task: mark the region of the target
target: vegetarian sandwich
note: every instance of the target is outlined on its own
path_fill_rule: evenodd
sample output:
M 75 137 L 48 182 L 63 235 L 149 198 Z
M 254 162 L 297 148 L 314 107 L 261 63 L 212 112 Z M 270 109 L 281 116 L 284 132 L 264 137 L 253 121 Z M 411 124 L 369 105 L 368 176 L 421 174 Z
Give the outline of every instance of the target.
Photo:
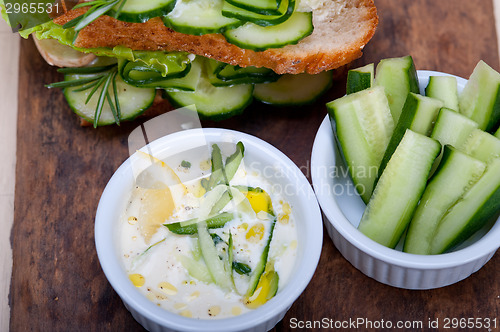
M 158 89 L 175 106 L 195 105 L 202 118 L 223 119 L 241 112 L 255 98 L 267 103 L 285 105 L 311 102 L 330 86 L 332 70 L 348 64 L 362 55 L 362 49 L 373 36 L 378 20 L 373 0 L 118 0 L 96 0 L 82 2 L 51 21 L 20 32 L 24 38 L 32 33 L 43 56 L 53 64 L 65 67 L 59 70 L 65 75 L 64 80 L 47 86 L 62 88 L 71 108 L 81 117 L 97 126 L 133 119 L 151 106 Z M 61 44 L 88 55 L 57 56 Z

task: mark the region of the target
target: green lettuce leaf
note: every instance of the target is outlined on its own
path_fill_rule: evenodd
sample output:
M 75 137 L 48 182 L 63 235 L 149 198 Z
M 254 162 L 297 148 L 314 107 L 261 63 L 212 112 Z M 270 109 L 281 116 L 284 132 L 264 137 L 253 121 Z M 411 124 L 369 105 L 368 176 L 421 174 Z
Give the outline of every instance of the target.
M 61 43 L 83 53 L 92 53 L 98 56 L 104 56 L 128 60 L 132 62 L 141 62 L 148 66 L 151 66 L 159 70 L 164 78 L 169 72 L 176 71 L 182 71 L 190 63 L 189 54 L 185 52 L 144 51 L 135 51 L 129 48 L 122 46 L 117 46 L 113 48 L 99 47 L 101 48 L 81 48 L 73 46 L 73 41 L 75 37 L 75 31 L 72 29 L 65 29 L 51 21 L 29 29 L 19 32 L 23 38 L 27 38 L 30 34 L 34 33 L 36 38 L 40 40 L 45 39 L 56 39 Z

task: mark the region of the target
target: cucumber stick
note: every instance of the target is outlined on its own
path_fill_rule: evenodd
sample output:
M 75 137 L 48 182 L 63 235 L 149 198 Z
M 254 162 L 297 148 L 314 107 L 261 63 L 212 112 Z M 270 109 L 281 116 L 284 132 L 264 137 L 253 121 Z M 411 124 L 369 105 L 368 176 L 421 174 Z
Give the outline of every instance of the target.
M 500 140 L 494 136 L 479 129 L 474 129 L 471 133 L 460 149 L 467 154 L 486 163 L 488 163 L 494 159 L 500 157 Z
M 447 108 L 442 108 L 439 112 L 438 116 L 432 132 L 431 137 L 439 141 L 443 147 L 445 145 L 450 145 L 456 148 L 461 148 L 473 130 L 478 128 L 478 123 L 451 109 Z
M 315 75 L 305 73 L 297 74 L 284 74 L 275 82 L 255 85 L 253 94 L 256 99 L 267 104 L 283 106 L 298 106 L 313 103 L 331 87 L 333 79 L 331 71 L 325 71 Z
M 346 94 L 349 94 L 364 90 L 372 87 L 374 82 L 374 64 L 372 63 L 359 68 L 353 69 L 348 71 L 346 87 Z
M 330 102 L 326 105 L 331 119 L 333 119 L 335 124 L 336 137 L 342 151 L 350 174 L 355 186 L 365 203 L 369 200 L 373 190 L 373 185 L 378 173 L 378 168 L 393 132 L 394 124 L 383 88 L 379 86 L 348 95 Z
M 459 108 L 458 103 L 458 94 L 457 81 L 455 77 L 451 76 L 429 76 L 429 82 L 425 90 L 426 96 L 440 100 L 443 102 L 443 106 L 458 112 Z
M 373 240 L 385 246 L 392 248 L 396 246 L 409 223 L 419 200 L 423 194 L 432 165 L 441 148 L 438 142 L 426 136 L 407 130 L 401 142 L 392 156 L 376 187 L 359 224 L 358 229 L 364 234 Z
M 468 238 L 481 228 L 493 217 L 497 214 L 500 208 L 500 158 L 496 158 L 488 165 L 486 170 L 482 176 L 465 194 L 454 206 L 450 208 L 444 217 L 442 218 L 431 243 L 431 254 L 439 254 L 448 251 Z
M 381 163 L 378 174 L 381 175 L 392 155 L 396 149 L 408 128 L 415 132 L 427 136 L 431 134 L 434 124 L 440 109 L 443 103 L 439 100 L 423 96 L 410 92 L 407 97 L 403 110 L 387 148 Z
M 494 70 L 483 61 L 479 61 L 472 73 L 459 98 L 459 104 L 460 112 L 478 123 L 480 129 L 490 132 L 497 129 L 500 118 L 500 74 Z
M 441 219 L 449 208 L 454 205 L 481 176 L 486 168 L 486 164 L 461 152 L 450 146 L 445 146 L 442 159 L 439 167 L 427 186 L 409 226 L 404 246 L 404 251 L 409 253 L 418 254 L 430 254 L 432 240 Z
M 392 115 L 395 123 L 397 123 L 401 114 L 405 101 L 409 92 L 419 93 L 419 88 L 417 75 L 413 60 L 411 56 L 406 56 L 399 58 L 392 58 L 381 60 L 377 66 L 376 70 L 375 85 L 383 86 L 388 99 Z

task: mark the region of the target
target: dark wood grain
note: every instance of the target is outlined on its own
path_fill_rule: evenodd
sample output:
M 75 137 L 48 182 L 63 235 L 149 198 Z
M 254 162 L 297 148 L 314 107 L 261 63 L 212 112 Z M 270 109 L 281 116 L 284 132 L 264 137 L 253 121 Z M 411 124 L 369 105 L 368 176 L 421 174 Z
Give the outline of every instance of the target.
M 30 41 L 23 41 L 21 49 L 15 211 L 15 218 L 11 238 L 14 262 L 10 296 L 12 331 L 142 331 L 141 326 L 134 321 L 106 280 L 99 265 L 94 247 L 93 220 L 100 195 L 114 171 L 127 157 L 127 136 L 140 122 L 113 127 L 95 129 L 79 127 L 79 122 L 66 105 L 60 91 L 44 89 L 43 84 L 59 80 L 58 74 L 44 63 Z M 499 317 L 500 299 L 500 257 L 496 256 L 482 269 L 464 281 L 444 288 L 426 291 L 403 290 L 381 284 L 365 276 L 353 267 L 341 256 L 325 233 L 322 255 L 317 271 L 308 287 L 275 330 L 291 331 L 290 320 L 319 320 L 327 318 L 339 321 L 362 318 L 374 321 L 423 321 L 425 330 L 429 320 L 457 317 Z M 418 69 L 438 70 L 467 77 L 480 58 L 499 70 L 499 64 L 492 3 L 487 0 L 422 0 L 404 1 L 376 0 L 380 17 L 378 32 L 365 50 L 365 55 L 353 65 L 360 65 L 386 58 L 412 54 Z M 213 126 L 235 129 L 255 135 L 271 143 L 290 157 L 309 176 L 310 154 L 315 134 L 325 114 L 324 102 L 344 93 L 344 81 L 338 81 L 329 94 L 312 106 L 299 109 L 275 109 L 255 103 L 243 116 L 219 123 L 204 123 L 204 127 Z

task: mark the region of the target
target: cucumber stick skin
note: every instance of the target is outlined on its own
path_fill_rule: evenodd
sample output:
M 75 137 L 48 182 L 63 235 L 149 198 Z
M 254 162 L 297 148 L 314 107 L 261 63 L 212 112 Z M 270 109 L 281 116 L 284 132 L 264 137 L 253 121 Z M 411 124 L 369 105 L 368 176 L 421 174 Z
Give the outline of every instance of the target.
M 500 139 L 500 128 L 496 131 L 495 136 L 496 137 Z
M 498 127 L 500 120 L 500 74 L 487 65 L 484 61 L 479 61 L 470 77 L 459 98 L 459 104 L 460 112 L 478 123 L 480 129 L 490 132 L 494 132 Z
M 377 66 L 376 71 L 375 85 L 383 86 L 388 99 L 392 115 L 395 123 L 397 123 L 401 114 L 408 92 L 419 93 L 419 87 L 416 69 L 411 55 L 399 58 L 393 58 L 381 60 Z
M 426 136 L 407 130 L 399 145 L 391 158 L 377 184 L 358 227 L 361 232 L 373 240 L 390 248 L 394 248 L 398 243 L 412 217 L 418 202 L 423 194 L 432 165 L 441 148 L 438 142 Z
M 361 91 L 372 87 L 374 82 L 374 64 L 372 63 L 365 66 L 355 69 L 348 71 L 346 87 L 346 94 L 349 94 Z
M 431 134 L 435 121 L 442 106 L 442 102 L 436 99 L 423 96 L 410 92 L 407 97 L 401 116 L 396 126 L 381 163 L 378 174 L 380 177 L 388 162 L 405 134 L 406 130 L 410 129 L 415 132 L 427 136 Z
M 387 100 L 382 87 L 373 87 L 373 88 L 354 93 L 335 100 L 327 104 L 329 115 L 335 125 L 336 138 L 354 184 L 364 202 L 368 202 L 371 196 L 375 180 L 378 174 L 378 168 L 393 132 L 394 125 Z
M 451 76 L 429 76 L 429 82 L 425 90 L 426 96 L 440 100 L 443 102 L 443 106 L 458 112 L 459 108 L 458 103 L 458 92 L 457 81 L 455 77 Z
M 500 140 L 494 136 L 488 133 L 478 129 L 474 129 L 471 133 L 460 149 L 467 154 L 486 163 L 488 163 L 494 159 L 500 157 Z
M 404 245 L 404 251 L 409 253 L 426 255 L 430 253 L 432 239 L 435 233 L 441 219 L 450 207 L 454 205 L 481 176 L 486 168 L 486 164 L 461 152 L 450 146 L 445 146 L 442 159 L 438 169 L 431 179 L 426 188 L 409 226 Z
M 440 254 L 450 250 L 467 239 L 486 224 L 489 220 L 497 215 L 500 208 L 500 158 L 495 158 L 488 166 L 482 177 L 467 191 L 460 201 L 455 204 L 446 214 L 441 221 L 431 244 L 431 254 Z

